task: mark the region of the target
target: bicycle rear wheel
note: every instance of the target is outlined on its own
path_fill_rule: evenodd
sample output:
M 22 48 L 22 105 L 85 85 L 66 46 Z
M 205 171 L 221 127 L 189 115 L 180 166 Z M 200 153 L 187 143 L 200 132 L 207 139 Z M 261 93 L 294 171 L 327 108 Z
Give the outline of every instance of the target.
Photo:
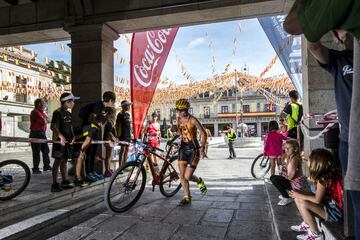
M 161 182 L 159 187 L 160 191 L 163 195 L 167 197 L 171 197 L 173 196 L 180 190 L 181 186 L 180 178 L 179 174 L 178 163 L 177 164 L 178 156 L 174 156 L 170 158 L 171 165 L 166 163 L 164 164 L 168 164 L 164 167 L 163 167 L 160 174 L 161 178 Z
M 31 176 L 29 167 L 23 162 L 15 159 L 5 160 L 7 161 L 0 162 L 0 200 L 7 200 L 11 199 L 15 197 L 25 190 L 25 189 L 29 183 Z
M 267 174 L 270 169 L 270 161 L 269 157 L 264 156 L 263 152 L 262 154 L 258 155 L 254 160 L 251 167 L 251 173 L 254 178 L 258 179 L 262 179 Z
M 138 201 L 144 190 L 146 182 L 146 172 L 144 168 L 141 163 L 137 162 L 128 162 L 123 166 L 118 169 L 112 176 L 105 190 L 104 196 L 104 200 L 107 207 L 110 210 L 118 213 L 126 211 L 129 209 Z

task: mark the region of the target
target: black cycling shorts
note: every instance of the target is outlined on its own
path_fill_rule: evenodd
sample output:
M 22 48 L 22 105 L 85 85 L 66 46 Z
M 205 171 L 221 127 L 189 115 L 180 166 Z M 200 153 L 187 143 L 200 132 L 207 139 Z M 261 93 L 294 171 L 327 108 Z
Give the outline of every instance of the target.
M 200 152 L 199 148 L 195 148 L 197 147 L 192 144 L 193 143 L 187 144 L 182 143 L 179 150 L 179 162 L 186 162 L 186 165 L 187 167 L 196 168 L 200 158 Z

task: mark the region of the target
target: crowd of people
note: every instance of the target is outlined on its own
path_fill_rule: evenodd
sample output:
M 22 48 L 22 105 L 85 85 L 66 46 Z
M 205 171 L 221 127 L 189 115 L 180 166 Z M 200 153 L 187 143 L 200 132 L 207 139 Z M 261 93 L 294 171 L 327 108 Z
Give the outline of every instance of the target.
M 30 138 L 46 139 L 47 124 L 51 123 L 50 128 L 53 134 L 52 139 L 54 141 L 51 155 L 54 160 L 52 167 L 50 165 L 49 148 L 47 143 L 40 143 L 32 142 L 31 144 L 33 155 L 33 166 L 32 170 L 33 174 L 38 174 L 42 173 L 39 167 L 40 161 L 40 152 L 42 152 L 43 160 L 43 171 L 52 171 L 53 182 L 52 180 L 51 192 L 57 192 L 77 186 L 85 186 L 91 183 L 111 176 L 113 172 L 112 162 L 113 154 L 113 147 L 108 144 L 105 144 L 106 151 L 104 160 L 105 170 L 103 173 L 98 173 L 95 168 L 96 158 L 99 144 L 92 144 L 92 140 L 102 140 L 114 142 L 120 141 L 129 143 L 131 138 L 130 118 L 129 111 L 131 104 L 129 101 L 125 100 L 121 102 L 122 111 L 116 116 L 116 110 L 114 106 L 116 98 L 113 92 L 109 91 L 104 93 L 102 101 L 88 104 L 79 109 L 79 118 L 82 120 L 81 127 L 74 127 L 73 124 L 71 111 L 75 105 L 75 100 L 80 99 L 69 92 L 61 94 L 60 99 L 61 106 L 53 112 L 51 121 L 47 116 L 45 112 L 45 103 L 43 99 L 39 99 L 35 100 L 35 107 L 30 116 L 31 117 Z M 119 163 L 121 165 L 126 161 L 128 145 L 122 143 L 120 152 Z M 74 180 L 72 184 L 69 180 L 67 168 L 69 159 L 73 161 L 74 171 Z M 60 170 L 62 182 L 58 183 L 58 174 Z

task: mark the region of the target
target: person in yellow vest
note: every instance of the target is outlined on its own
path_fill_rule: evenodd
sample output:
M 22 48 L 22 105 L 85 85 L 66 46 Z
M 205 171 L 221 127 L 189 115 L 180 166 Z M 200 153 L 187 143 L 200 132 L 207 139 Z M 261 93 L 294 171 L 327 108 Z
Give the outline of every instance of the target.
M 228 139 L 229 153 L 230 154 L 228 158 L 228 159 L 232 159 L 236 158 L 236 154 L 233 146 L 237 136 L 236 135 L 235 131 L 233 130 L 231 125 L 228 125 L 226 133 L 227 141 Z
M 282 119 L 286 118 L 287 120 L 288 133 L 288 137 L 294 139 L 301 140 L 301 136 L 299 124 L 303 115 L 303 108 L 301 104 L 299 102 L 299 93 L 295 90 L 293 90 L 289 92 L 290 102 L 286 104 L 286 105 L 280 115 L 280 119 Z

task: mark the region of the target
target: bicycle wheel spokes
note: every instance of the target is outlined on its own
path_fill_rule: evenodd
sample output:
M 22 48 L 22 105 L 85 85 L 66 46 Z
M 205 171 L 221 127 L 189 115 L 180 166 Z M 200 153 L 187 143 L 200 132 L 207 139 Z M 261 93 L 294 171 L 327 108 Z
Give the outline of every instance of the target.
M 270 168 L 270 159 L 262 154 L 260 154 L 254 161 L 251 168 L 251 172 L 254 178 L 261 179 L 267 174 Z
M 170 197 L 174 195 L 178 192 L 181 187 L 180 177 L 178 173 L 179 173 L 178 165 L 177 161 L 177 157 L 175 157 L 171 160 L 171 164 L 167 164 L 165 168 L 164 166 L 161 172 L 161 179 L 160 190 L 163 195 L 167 197 Z
M 0 200 L 7 200 L 13 198 L 19 194 L 25 189 L 29 182 L 30 178 L 30 171 L 26 164 L 18 160 L 9 160 L 0 163 Z
M 141 195 L 145 187 L 146 179 L 146 175 L 145 171 L 141 165 L 137 163 L 133 162 L 134 163 L 129 163 L 120 169 L 118 169 L 111 179 L 108 187 L 105 193 L 105 200 L 107 205 L 110 210 L 117 212 L 121 212 L 125 211 L 135 204 Z

